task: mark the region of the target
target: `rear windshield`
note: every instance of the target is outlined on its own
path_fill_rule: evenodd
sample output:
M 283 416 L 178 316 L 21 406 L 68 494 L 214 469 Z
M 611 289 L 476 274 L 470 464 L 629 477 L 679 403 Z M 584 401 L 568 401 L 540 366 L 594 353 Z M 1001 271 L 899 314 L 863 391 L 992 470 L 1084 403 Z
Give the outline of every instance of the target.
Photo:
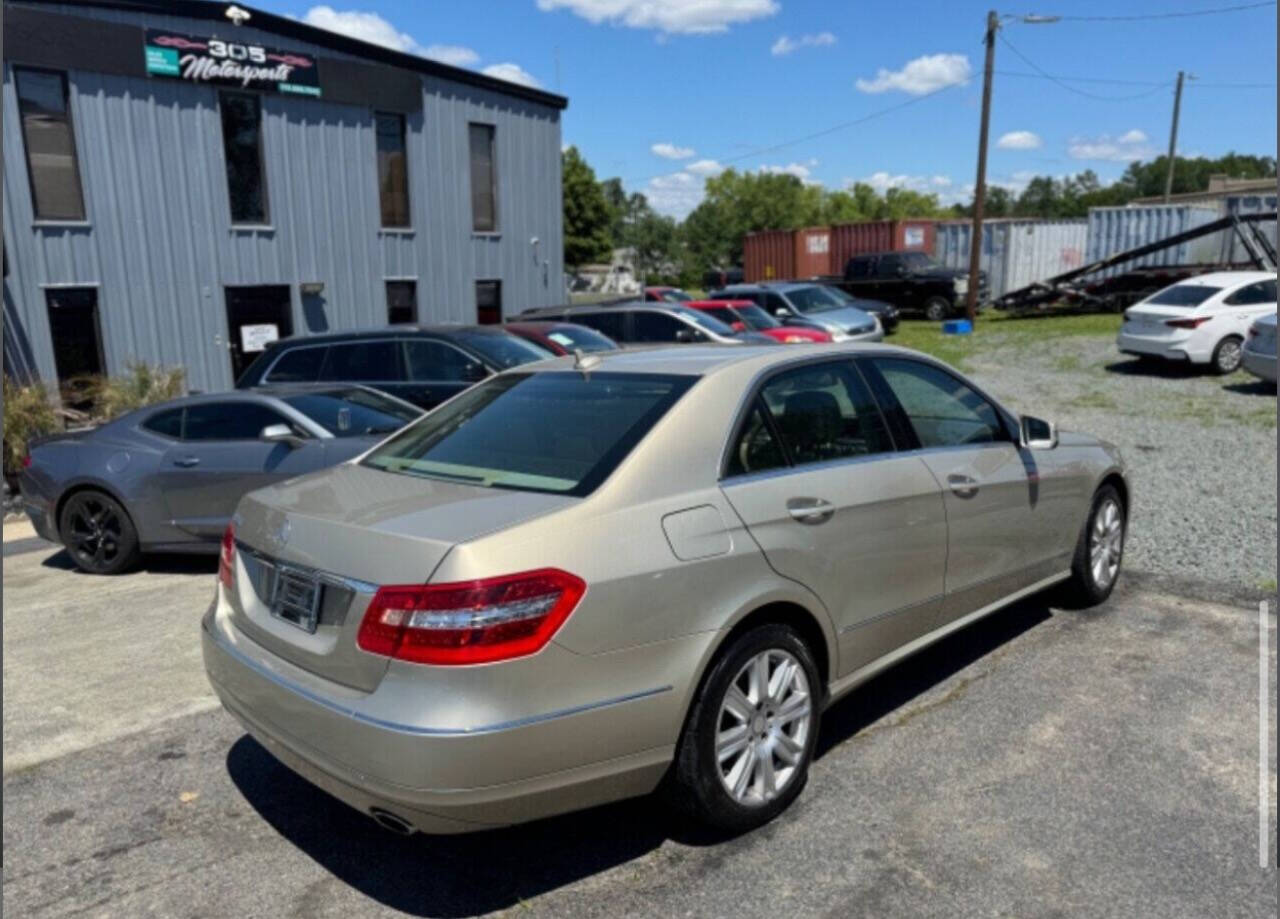
M 363 436 L 390 433 L 421 416 L 421 412 L 413 406 L 374 391 L 353 387 L 309 392 L 283 396 L 282 400 L 314 421 L 335 437 Z
M 617 350 L 617 346 L 612 339 L 593 329 L 575 324 L 565 324 L 557 326 L 545 334 L 547 338 L 569 351 L 580 350 L 586 353 Z
M 1156 305 L 1183 306 L 1196 306 L 1220 292 L 1221 288 L 1207 285 L 1183 284 L 1177 284 L 1158 292 L 1147 299 L 1146 303 Z
M 638 442 L 696 380 L 693 376 L 574 372 L 506 373 L 481 383 L 427 415 L 370 453 L 363 461 L 364 465 L 394 473 L 469 483 L 481 486 L 585 496 L 601 484 Z
M 532 362 L 546 359 L 551 356 L 549 351 L 529 341 L 507 333 L 496 334 L 464 330 L 450 332 L 450 337 L 479 353 L 494 366 L 500 369 L 505 369 Z

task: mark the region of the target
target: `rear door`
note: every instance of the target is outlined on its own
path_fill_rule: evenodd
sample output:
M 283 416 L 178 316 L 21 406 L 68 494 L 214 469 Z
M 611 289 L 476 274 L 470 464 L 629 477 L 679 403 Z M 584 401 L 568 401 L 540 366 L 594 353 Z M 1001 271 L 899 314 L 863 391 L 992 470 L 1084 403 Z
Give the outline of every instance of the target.
M 836 623 L 840 642 L 840 675 L 847 674 L 926 632 L 935 619 L 944 588 L 947 531 L 942 496 L 935 480 L 919 457 L 899 453 L 867 387 L 851 360 L 836 360 L 785 369 L 765 381 L 730 446 L 722 489 L 777 573 L 805 585 L 818 596 Z
M 965 382 L 935 364 L 909 358 L 875 357 L 861 361 L 894 429 L 902 439 L 915 439 L 916 453 L 933 475 L 942 491 L 948 525 L 945 590 L 947 601 L 939 626 L 1054 573 L 1043 569 L 1061 552 L 1063 523 L 1071 518 L 1071 506 L 1064 483 L 1052 477 L 1042 489 L 1034 452 L 1021 450 L 999 409 Z
M 411 386 L 406 382 L 399 339 L 389 338 L 360 339 L 330 344 L 319 378 L 323 382 L 361 383 L 410 401 Z
M 240 498 L 248 491 L 319 468 L 326 462 L 322 441 L 312 438 L 297 448 L 284 443 L 269 443 L 259 440 L 260 430 L 269 425 L 291 423 L 287 417 L 259 400 L 231 400 L 196 403 L 186 407 L 181 437 L 162 457 L 158 474 L 159 484 L 173 525 L 201 539 L 218 539 L 230 519 Z
M 1214 324 L 1223 326 L 1223 334 L 1233 334 L 1245 338 L 1254 320 L 1277 310 L 1277 281 L 1272 279 L 1246 285 L 1226 296 L 1216 311 L 1224 315 Z

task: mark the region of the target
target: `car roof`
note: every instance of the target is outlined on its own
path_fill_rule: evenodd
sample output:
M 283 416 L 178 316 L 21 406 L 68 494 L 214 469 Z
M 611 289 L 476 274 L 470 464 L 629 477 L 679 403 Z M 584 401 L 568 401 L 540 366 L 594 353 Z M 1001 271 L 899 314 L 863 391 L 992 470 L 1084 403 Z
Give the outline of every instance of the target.
M 709 376 L 727 368 L 744 364 L 755 364 L 761 369 L 816 357 L 846 358 L 856 355 L 885 354 L 930 358 L 909 349 L 877 343 L 845 343 L 817 343 L 800 348 L 771 345 L 677 345 L 594 353 L 586 372 L 609 372 Z M 514 369 L 518 372 L 549 372 L 575 369 L 575 356 L 563 356 Z
M 499 335 L 508 334 L 500 325 L 443 324 L 429 325 L 398 324 L 379 327 L 346 330 L 310 335 L 296 335 L 280 340 L 277 346 L 299 344 L 316 345 L 393 336 L 429 335 L 446 337 L 459 332 L 471 334 Z
M 708 307 L 739 306 L 755 306 L 755 302 L 748 299 L 736 298 L 719 298 L 710 297 L 701 299 L 683 302 L 682 305 L 690 308 L 701 309 Z
M 1177 285 L 1211 285 L 1226 287 L 1247 283 L 1270 280 L 1275 280 L 1277 276 L 1275 272 L 1271 272 L 1251 270 L 1223 271 L 1197 275 L 1178 281 Z

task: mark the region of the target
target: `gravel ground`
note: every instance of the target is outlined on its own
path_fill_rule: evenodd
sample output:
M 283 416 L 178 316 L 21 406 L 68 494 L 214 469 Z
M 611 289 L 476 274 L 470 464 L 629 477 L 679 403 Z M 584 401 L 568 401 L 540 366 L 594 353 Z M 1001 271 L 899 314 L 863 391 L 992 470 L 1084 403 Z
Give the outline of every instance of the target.
M 1000 338 L 965 359 L 966 371 L 1011 408 L 1058 422 L 1061 429 L 1091 433 L 1119 445 L 1129 466 L 1134 503 L 1125 561 L 1127 569 L 1228 584 L 1237 591 L 1275 591 L 1277 549 L 1276 392 L 1243 372 L 1224 378 L 1176 368 L 1151 367 L 1117 352 L 1112 337 L 1074 336 L 1000 343 Z

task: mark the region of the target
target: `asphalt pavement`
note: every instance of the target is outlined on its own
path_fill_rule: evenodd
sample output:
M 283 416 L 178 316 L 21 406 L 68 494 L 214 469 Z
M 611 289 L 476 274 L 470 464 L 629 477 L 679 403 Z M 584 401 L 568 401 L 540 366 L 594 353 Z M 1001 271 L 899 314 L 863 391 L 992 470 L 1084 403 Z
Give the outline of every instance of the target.
M 1036 598 L 990 617 L 880 676 L 826 713 L 810 783 L 793 809 L 762 830 L 732 839 L 714 837 L 673 817 L 654 800 L 631 801 L 526 826 L 463 837 L 397 837 L 285 770 L 218 708 L 202 679 L 197 623 L 212 594 L 213 559 L 162 560 L 120 579 L 91 578 L 68 571 L 65 555 L 46 547 L 4 558 L 4 909 L 20 916 L 468 916 L 498 911 L 547 916 L 1276 916 L 1275 859 L 1276 751 L 1272 732 L 1266 772 L 1270 814 L 1267 871 L 1258 868 L 1258 614 L 1245 598 L 1218 595 L 1203 586 L 1192 599 L 1167 580 L 1127 576 L 1109 603 L 1091 612 L 1058 611 Z M 1271 615 L 1268 672 L 1275 671 L 1275 615 Z

